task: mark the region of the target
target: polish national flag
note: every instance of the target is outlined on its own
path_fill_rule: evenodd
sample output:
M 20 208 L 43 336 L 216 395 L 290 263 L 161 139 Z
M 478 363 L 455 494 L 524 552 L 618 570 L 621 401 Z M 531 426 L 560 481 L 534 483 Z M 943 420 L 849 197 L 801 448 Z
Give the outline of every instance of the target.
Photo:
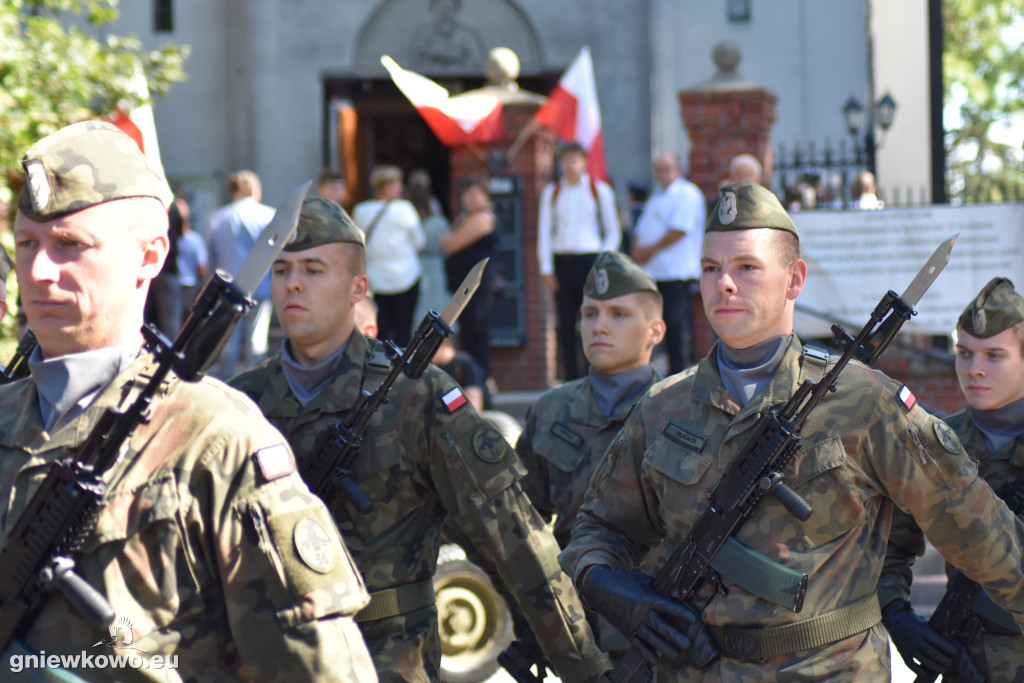
M 402 68 L 389 56 L 385 55 L 380 59 L 395 84 L 417 110 L 440 141 L 447 147 L 494 141 L 502 136 L 502 103 L 496 96 L 479 93 L 472 93 L 450 97 L 447 89 L 428 78 L 416 73 Z
M 603 144 L 602 127 L 592 60 L 589 47 L 585 46 L 564 74 L 544 105 L 535 115 L 537 121 L 554 132 L 562 142 L 577 141 L 587 150 L 587 172 L 592 178 L 608 181 Z
M 141 70 L 136 70 L 135 74 L 129 83 L 129 90 L 143 99 L 143 104 L 134 107 L 124 104 L 118 105 L 114 115 L 107 120 L 133 139 L 152 164 L 159 170 L 160 174 L 164 175 L 155 126 L 155 122 L 146 79 Z

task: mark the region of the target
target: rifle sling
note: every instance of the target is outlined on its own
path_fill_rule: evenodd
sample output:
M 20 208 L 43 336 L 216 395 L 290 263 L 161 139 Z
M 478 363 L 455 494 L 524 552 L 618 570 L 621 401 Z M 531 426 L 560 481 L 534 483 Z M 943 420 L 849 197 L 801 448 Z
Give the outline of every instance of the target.
M 799 612 L 802 605 L 808 579 L 807 575 L 785 567 L 756 551 L 743 545 L 731 535 L 709 564 L 719 574 L 745 590 L 761 598 L 794 612 Z
M 372 592 L 370 604 L 355 615 L 356 622 L 363 622 L 374 621 L 393 617 L 427 607 L 435 603 L 435 594 L 432 579 L 425 579 L 418 582 Z
M 982 627 L 985 632 L 996 635 L 1021 635 L 1022 631 L 1010 614 L 995 604 L 985 592 L 980 591 L 972 606 L 972 611 L 981 618 Z
M 872 593 L 857 601 L 839 609 L 808 619 L 774 627 L 743 627 L 708 625 L 708 629 L 724 656 L 741 660 L 757 660 L 825 646 L 852 636 L 874 627 L 882 620 L 876 594 Z

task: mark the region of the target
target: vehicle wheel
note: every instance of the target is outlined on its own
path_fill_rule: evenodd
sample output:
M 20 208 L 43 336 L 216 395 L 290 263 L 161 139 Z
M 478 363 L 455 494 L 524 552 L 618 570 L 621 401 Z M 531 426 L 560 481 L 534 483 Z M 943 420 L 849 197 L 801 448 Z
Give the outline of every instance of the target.
M 505 603 L 484 571 L 466 558 L 461 548 L 455 545 L 442 546 L 438 567 L 433 579 L 442 647 L 441 678 L 446 683 L 480 683 L 496 672 L 499 667 L 497 657 L 509 644 L 513 637 L 512 619 Z

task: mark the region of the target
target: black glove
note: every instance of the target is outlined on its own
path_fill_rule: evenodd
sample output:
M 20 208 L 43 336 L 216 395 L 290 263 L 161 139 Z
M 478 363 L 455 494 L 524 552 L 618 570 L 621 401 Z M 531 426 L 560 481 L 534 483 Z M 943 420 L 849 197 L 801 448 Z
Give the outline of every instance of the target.
M 978 671 L 965 649 L 935 631 L 924 618 L 917 614 L 907 600 L 892 600 L 882 611 L 882 620 L 892 640 L 908 667 L 918 674 L 927 673 L 956 675 L 958 680 L 964 683 L 984 683 L 987 679 Z
M 498 657 L 498 661 L 507 672 L 519 683 L 542 683 L 546 675 L 545 670 L 554 670 L 548 662 L 531 628 L 525 623 L 518 623 L 513 626 L 516 638 Z M 537 675 L 532 672 L 533 666 L 537 666 Z
M 653 667 L 660 658 L 674 659 L 685 653 L 690 664 L 699 669 L 706 667 L 718 658 L 720 653 L 697 614 L 689 605 L 672 600 L 657 593 L 651 586 L 651 577 L 639 570 L 629 571 L 595 564 L 583 575 L 579 589 L 584 605 L 605 617 L 632 641 L 646 661 Z

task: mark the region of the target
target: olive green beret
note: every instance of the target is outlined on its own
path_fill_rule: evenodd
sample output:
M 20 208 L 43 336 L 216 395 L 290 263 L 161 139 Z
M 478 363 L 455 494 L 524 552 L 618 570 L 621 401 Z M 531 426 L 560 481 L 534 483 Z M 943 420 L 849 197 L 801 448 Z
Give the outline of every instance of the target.
M 725 185 L 721 188 L 718 202 L 706 221 L 705 232 L 741 230 L 759 228 L 767 228 L 787 231 L 799 238 L 796 227 L 790 216 L 784 209 L 776 195 L 766 188 L 750 180 L 746 180 Z
M 36 142 L 21 160 L 27 180 L 19 196 L 18 211 L 33 220 L 43 222 L 114 200 L 135 197 L 152 197 L 169 207 L 173 196 L 162 174 L 145 156 L 134 141 L 110 123 L 99 121 L 86 121 L 70 125 Z
M 1014 290 L 1013 284 L 1008 278 L 997 278 L 991 280 L 965 309 L 958 320 L 958 326 L 973 336 L 980 338 L 989 338 L 1012 327 L 1024 319 L 1024 298 Z
M 657 285 L 653 277 L 639 266 L 628 256 L 620 252 L 607 251 L 599 254 L 587 277 L 584 288 L 584 295 L 597 300 L 605 300 L 640 291 L 658 292 Z
M 284 247 L 285 251 L 293 252 L 302 251 L 329 243 L 346 242 L 365 246 L 364 234 L 340 205 L 330 199 L 315 196 L 306 198 L 303 202 L 296 232 L 295 239 Z

